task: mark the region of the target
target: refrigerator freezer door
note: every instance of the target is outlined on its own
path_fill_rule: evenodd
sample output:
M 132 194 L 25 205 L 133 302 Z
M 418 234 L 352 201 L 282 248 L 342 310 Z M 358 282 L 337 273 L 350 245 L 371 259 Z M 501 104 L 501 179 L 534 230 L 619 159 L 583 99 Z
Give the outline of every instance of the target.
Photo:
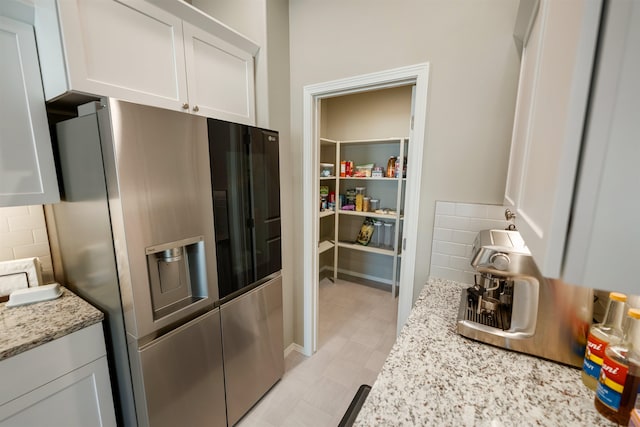
M 195 426 L 226 426 L 224 382 L 220 333 L 220 310 L 215 309 L 152 342 L 139 351 L 140 362 L 147 403 L 148 423 L 143 423 L 154 427 Z
M 220 310 L 222 323 L 223 345 L 228 420 L 230 425 L 235 424 L 282 376 L 284 372 L 282 298 L 282 280 L 280 274 L 277 277 L 247 293 L 223 305 Z
M 98 111 L 113 233 L 120 284 L 127 323 L 127 332 L 138 340 L 180 323 L 185 319 L 211 306 L 218 298 L 210 175 L 206 119 L 192 115 L 109 99 L 109 108 Z M 203 244 L 202 253 L 198 258 L 204 260 L 198 273 L 191 271 L 191 301 L 178 309 L 165 312 L 154 307 L 146 255 L 159 248 L 168 249 L 190 244 L 201 237 Z

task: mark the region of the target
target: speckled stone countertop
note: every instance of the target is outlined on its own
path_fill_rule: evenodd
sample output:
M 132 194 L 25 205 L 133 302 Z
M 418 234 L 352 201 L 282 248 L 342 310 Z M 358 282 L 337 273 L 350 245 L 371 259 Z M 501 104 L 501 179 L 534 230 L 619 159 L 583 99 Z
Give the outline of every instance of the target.
M 67 289 L 62 286 L 63 295 L 56 299 L 32 304 L 8 308 L 5 303 L 0 304 L 0 361 L 89 326 L 102 321 L 103 313 Z
M 456 322 L 461 289 L 470 286 L 455 282 L 432 278 L 425 286 L 359 414 L 354 426 L 424 426 L 428 425 L 485 426 L 609 426 L 614 425 L 598 414 L 593 405 L 594 393 L 583 385 L 579 370 L 549 361 L 495 347 L 465 338 L 456 333 Z

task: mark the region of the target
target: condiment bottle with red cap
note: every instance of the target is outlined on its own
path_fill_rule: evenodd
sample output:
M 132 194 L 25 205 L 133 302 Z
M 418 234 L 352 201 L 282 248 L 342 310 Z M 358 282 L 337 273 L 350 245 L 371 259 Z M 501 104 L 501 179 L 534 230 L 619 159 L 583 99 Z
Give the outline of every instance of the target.
M 584 384 L 592 390 L 596 390 L 600 373 L 602 363 L 607 345 L 619 342 L 622 338 L 622 322 L 625 317 L 627 296 L 621 293 L 611 292 L 605 313 L 604 319 L 602 323 L 592 325 L 589 331 L 583 364 L 582 377 Z
M 597 410 L 606 418 L 621 425 L 627 425 L 636 402 L 640 386 L 640 309 L 628 309 L 624 335 L 621 343 L 607 345 L 604 356 L 594 403 Z

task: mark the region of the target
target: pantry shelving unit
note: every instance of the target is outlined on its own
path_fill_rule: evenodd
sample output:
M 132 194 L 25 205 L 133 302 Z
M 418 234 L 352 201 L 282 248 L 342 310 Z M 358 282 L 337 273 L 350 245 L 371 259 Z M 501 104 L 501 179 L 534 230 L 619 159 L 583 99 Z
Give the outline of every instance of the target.
M 340 268 L 339 261 L 344 260 L 343 251 L 354 251 L 381 256 L 387 260 L 374 263 L 388 265 L 391 271 L 384 277 L 373 275 L 366 271 L 355 272 L 350 269 L 347 274 L 356 275 L 384 283 L 390 283 L 393 297 L 397 296 L 401 252 L 400 248 L 406 178 L 398 177 L 391 178 L 383 177 L 340 177 L 340 161 L 351 160 L 357 165 L 374 163 L 378 166 L 382 166 L 385 174 L 387 162 L 390 156 L 397 156 L 400 160 L 399 170 L 402 171 L 409 141 L 407 137 L 357 140 L 333 140 L 320 137 L 320 161 L 324 163 L 334 163 L 335 176 L 320 177 L 320 186 L 329 186 L 329 190 L 336 193 L 336 211 L 328 210 L 321 211 L 319 217 L 319 256 L 326 257 L 326 252 L 332 250 L 333 258 L 331 268 L 333 281 L 337 278 Z M 392 243 L 390 247 L 373 246 L 374 235 L 369 245 L 354 243 L 363 221 L 367 217 L 393 224 Z M 339 195 L 345 193 L 348 188 L 366 187 L 366 195 L 380 200 L 380 208 L 391 212 L 384 213 L 341 210 L 339 204 Z

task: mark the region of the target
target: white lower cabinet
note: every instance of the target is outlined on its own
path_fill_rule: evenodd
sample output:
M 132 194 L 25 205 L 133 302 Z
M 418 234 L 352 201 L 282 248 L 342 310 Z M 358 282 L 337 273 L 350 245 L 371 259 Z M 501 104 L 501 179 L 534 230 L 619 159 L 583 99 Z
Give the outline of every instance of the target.
M 63 426 L 67 427 L 106 426 L 115 426 L 116 422 L 101 323 L 89 327 L 4 360 L 0 362 L 0 376 L 2 380 L 2 389 L 0 393 L 0 426 Z

